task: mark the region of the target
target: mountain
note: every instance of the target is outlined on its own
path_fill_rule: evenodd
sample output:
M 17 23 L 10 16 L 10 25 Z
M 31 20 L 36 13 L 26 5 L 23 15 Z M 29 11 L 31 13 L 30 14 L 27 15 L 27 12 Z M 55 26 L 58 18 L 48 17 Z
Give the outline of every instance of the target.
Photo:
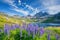
M 21 20 L 11 17 L 5 13 L 1 12 L 0 13 L 0 27 L 3 27 L 5 23 L 6 24 L 10 24 L 8 25 L 13 24 L 22 24 L 22 20 Z
M 6 13 L 0 12 L 0 27 L 3 27 L 5 23 L 6 24 L 10 24 L 8 25 L 15 24 L 20 24 L 20 25 L 25 22 L 28 23 L 34 22 L 34 20 L 33 19 L 25 18 L 24 19 L 25 15 L 24 17 L 20 17 L 19 15 L 15 15 L 11 16 L 7 15 Z M 31 16 L 29 15 L 28 15 L 29 17 Z
M 48 20 L 42 21 L 45 23 L 60 23 L 60 12 L 58 12 L 58 13 L 47 19 Z
M 0 12 L 0 15 L 3 16 L 8 16 L 6 13 L 2 12 Z
M 20 18 L 22 16 L 16 15 L 11 16 L 14 18 Z
M 59 12 L 55 15 L 54 16 L 56 19 L 60 19 L 60 12 Z
M 47 12 L 39 12 L 38 14 L 37 12 L 34 16 L 34 17 L 38 18 L 49 15 Z

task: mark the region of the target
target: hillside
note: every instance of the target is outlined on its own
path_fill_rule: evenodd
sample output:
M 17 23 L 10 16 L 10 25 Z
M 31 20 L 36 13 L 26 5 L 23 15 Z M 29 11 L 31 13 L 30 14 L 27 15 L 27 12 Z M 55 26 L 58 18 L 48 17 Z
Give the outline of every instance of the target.
M 60 23 L 60 12 L 59 12 L 56 14 L 44 21 L 44 23 Z
M 0 13 L 0 27 L 5 26 L 3 25 L 7 23 L 8 24 L 12 24 L 16 23 L 17 24 L 21 24 L 22 22 L 23 21 L 12 17 L 8 17 L 8 15 L 3 13 Z
M 26 18 L 22 17 L 24 18 L 20 17 L 16 16 L 18 17 L 15 16 L 10 16 L 5 13 L 1 12 L 0 13 L 0 27 L 5 26 L 3 25 L 7 23 L 8 24 L 20 24 L 20 25 L 24 22 L 28 23 L 33 22 L 34 22 L 35 19 Z

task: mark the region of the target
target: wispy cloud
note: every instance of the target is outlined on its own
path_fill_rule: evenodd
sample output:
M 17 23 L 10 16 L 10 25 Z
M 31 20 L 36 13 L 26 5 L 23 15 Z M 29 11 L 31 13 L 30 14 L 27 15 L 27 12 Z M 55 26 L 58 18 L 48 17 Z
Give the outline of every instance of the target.
M 26 5 L 27 8 L 31 10 L 36 10 L 34 8 L 28 5 Z
M 4 0 L 4 2 L 11 3 L 15 2 L 13 1 L 15 0 Z
M 16 1 L 13 0 L 4 0 L 4 2 L 15 8 L 18 8 L 14 2 Z
M 15 9 L 11 9 L 17 12 L 21 13 L 25 16 L 29 14 L 29 12 L 21 9 L 19 9 L 13 8 Z
M 26 5 L 27 8 L 33 12 L 29 15 L 33 15 L 32 16 L 39 12 L 39 11 L 41 11 L 36 8 L 31 7 L 30 5 Z
M 14 0 L 4 0 L 4 2 L 10 4 L 14 4 Z
M 33 16 L 37 13 L 41 11 L 36 8 L 31 14 L 31 16 Z
M 12 8 L 11 10 L 21 13 L 24 15 L 30 15 L 28 14 L 32 15 L 36 14 L 36 13 L 40 11 L 38 9 L 26 4 L 27 3 L 24 3 L 22 4 L 21 0 L 17 0 L 18 2 L 18 4 L 16 5 L 15 0 L 5 0 L 4 2 L 8 3 Z M 17 6 L 18 5 L 26 5 L 24 7 L 28 9 L 28 10 L 24 10 L 24 8 L 21 9 Z M 33 12 L 30 13 L 29 9 L 30 10 Z
M 28 11 L 23 10 L 18 8 L 14 3 L 14 0 L 6 0 L 4 1 L 13 7 L 14 8 L 10 10 L 12 10 L 23 14 L 24 15 L 28 15 Z M 20 2 L 22 1 L 18 0 L 19 5 L 22 3 Z
M 42 4 L 46 7 L 52 6 L 57 4 L 56 0 L 43 0 Z
M 48 14 L 53 14 L 53 15 L 57 13 L 58 12 L 60 12 L 60 5 L 58 4 L 58 0 L 44 0 L 42 3 L 43 6 L 44 4 L 45 10 L 46 10 L 50 13 Z
M 51 14 L 58 14 L 56 13 L 60 12 L 60 5 L 54 5 L 56 6 L 51 6 L 47 8 L 50 15 Z

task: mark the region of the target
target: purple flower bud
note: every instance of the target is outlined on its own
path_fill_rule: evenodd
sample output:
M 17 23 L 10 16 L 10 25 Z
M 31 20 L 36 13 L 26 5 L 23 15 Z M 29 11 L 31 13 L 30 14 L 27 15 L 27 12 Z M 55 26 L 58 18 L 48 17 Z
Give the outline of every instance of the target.
M 47 35 L 48 40 L 50 40 L 50 34 Z
M 56 40 L 60 39 L 59 38 L 58 34 L 56 34 Z
M 22 27 L 25 31 L 27 28 L 27 27 L 26 23 L 23 23 Z
M 10 26 L 7 24 L 5 24 L 4 27 L 4 33 L 8 35 L 9 37 L 10 31 Z
M 20 28 L 20 25 L 16 24 L 15 23 L 15 28 Z
M 39 30 L 39 28 L 36 24 L 35 29 L 35 34 L 37 34 Z
M 44 33 L 44 29 L 42 28 L 40 28 L 40 35 L 43 35 Z
M 12 30 L 16 29 L 15 24 L 12 24 L 10 28 Z
M 32 32 L 36 31 L 35 30 L 35 26 L 34 28 L 33 24 L 28 24 L 28 29 Z

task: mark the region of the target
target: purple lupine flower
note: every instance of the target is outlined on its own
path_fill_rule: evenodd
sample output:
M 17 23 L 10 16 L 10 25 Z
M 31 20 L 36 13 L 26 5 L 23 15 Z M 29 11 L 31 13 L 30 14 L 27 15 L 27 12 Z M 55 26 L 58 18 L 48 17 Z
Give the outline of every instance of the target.
M 33 29 L 31 29 L 33 25 L 30 23 L 27 25 L 27 29 L 26 29 L 28 33 L 29 37 L 31 33 L 31 31 Z
M 22 27 L 24 31 L 25 29 L 26 31 L 27 26 L 26 23 L 23 23 Z
M 50 40 L 50 34 L 47 35 L 47 40 Z
M 31 24 L 28 24 L 27 27 L 27 31 L 30 32 Z
M 24 22 L 22 25 L 22 30 L 28 31 L 27 30 L 27 24 Z M 26 35 L 23 36 L 26 37 Z
M 32 32 L 36 31 L 35 30 L 35 26 L 34 28 L 33 24 L 28 24 L 28 30 Z
M 26 30 L 27 31 L 29 36 L 30 36 L 30 28 L 28 26 Z
M 16 29 L 15 24 L 12 24 L 10 28 L 12 30 Z
M 40 28 L 40 35 L 43 35 L 44 33 L 44 28 Z
M 4 27 L 4 33 L 8 35 L 9 37 L 10 31 L 10 26 L 7 24 L 5 24 Z
M 35 37 L 35 26 L 32 24 L 28 24 L 28 29 L 27 27 L 28 31 L 29 34 L 27 35 L 32 34 L 33 38 Z
M 56 34 L 56 40 L 60 39 L 59 38 L 58 34 Z
M 37 34 L 39 29 L 38 25 L 36 23 L 35 25 L 35 34 Z
M 15 24 L 15 28 L 20 28 L 20 25 L 19 24 Z

